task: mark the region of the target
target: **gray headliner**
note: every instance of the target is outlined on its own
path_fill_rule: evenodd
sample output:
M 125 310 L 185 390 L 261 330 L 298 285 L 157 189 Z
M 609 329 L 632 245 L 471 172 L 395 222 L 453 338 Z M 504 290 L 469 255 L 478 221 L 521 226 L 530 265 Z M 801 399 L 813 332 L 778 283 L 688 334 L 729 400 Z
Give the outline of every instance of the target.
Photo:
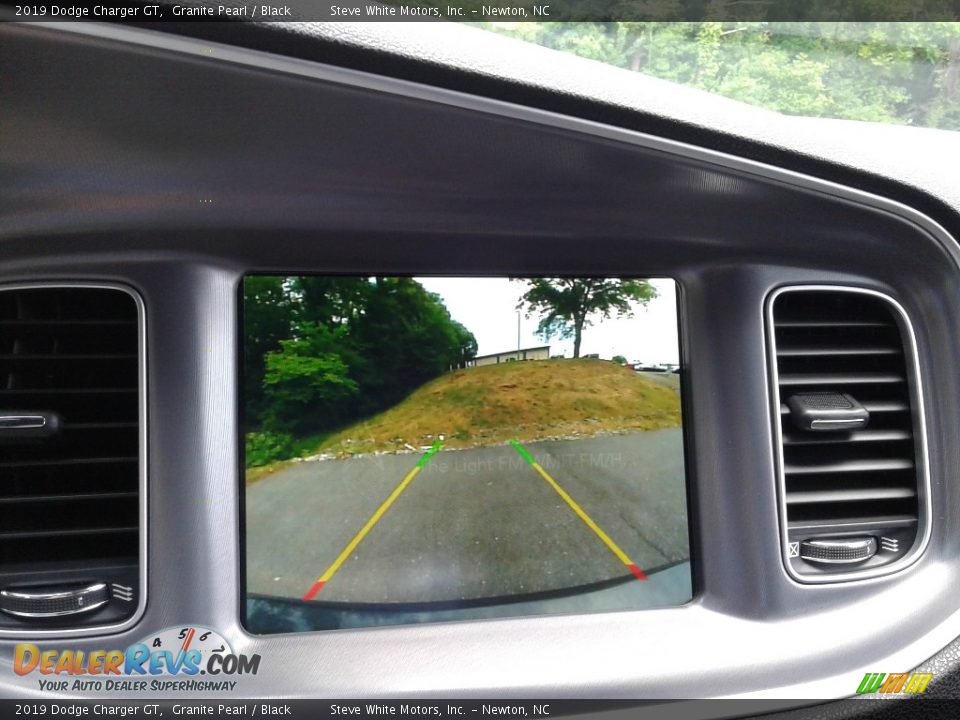
M 951 368 L 957 353 L 956 245 L 937 224 L 902 205 L 792 173 L 620 129 L 315 64 L 147 32 L 85 24 L 68 28 L 0 27 L 0 65 L 10 72 L 0 93 L 0 133 L 19 142 L 4 147 L 0 181 L 7 198 L 0 213 L 3 282 L 59 278 L 130 282 L 143 294 L 149 318 L 150 598 L 140 626 L 118 637 L 57 642 L 60 647 L 122 646 L 162 627 L 190 622 L 218 627 L 239 650 L 264 655 L 262 673 L 238 686 L 249 696 L 380 696 L 440 695 L 691 697 L 738 695 L 827 698 L 850 694 L 866 670 L 915 667 L 960 633 L 955 593 L 960 528 L 958 487 L 943 482 L 960 461 L 954 439 L 960 386 Z M 249 636 L 240 626 L 235 305 L 238 279 L 245 270 L 449 272 L 453 267 L 476 272 L 634 272 L 675 276 L 681 286 L 688 397 L 692 399 L 691 491 L 697 599 L 687 607 L 631 613 L 492 621 L 270 637 Z M 903 305 L 914 323 L 925 384 L 935 525 L 929 547 L 916 564 L 892 577 L 811 588 L 789 580 L 780 561 L 770 412 L 766 388 L 762 306 L 769 291 L 784 284 L 838 282 L 886 291 Z M 21 696 L 36 686 L 7 676 L 0 693 Z

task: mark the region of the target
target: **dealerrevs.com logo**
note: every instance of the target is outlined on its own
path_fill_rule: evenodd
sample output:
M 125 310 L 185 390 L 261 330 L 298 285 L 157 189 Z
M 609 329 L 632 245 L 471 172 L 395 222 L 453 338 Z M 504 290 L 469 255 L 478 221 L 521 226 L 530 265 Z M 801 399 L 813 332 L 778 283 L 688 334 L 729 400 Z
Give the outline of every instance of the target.
M 248 655 L 234 653 L 228 642 L 216 631 L 198 626 L 171 627 L 122 649 L 92 651 L 43 649 L 32 643 L 22 643 L 15 646 L 14 671 L 19 676 L 37 675 L 40 690 L 53 692 L 74 691 L 84 692 L 191 691 L 232 691 L 238 682 L 230 677 L 257 674 L 261 659 L 258 654 Z

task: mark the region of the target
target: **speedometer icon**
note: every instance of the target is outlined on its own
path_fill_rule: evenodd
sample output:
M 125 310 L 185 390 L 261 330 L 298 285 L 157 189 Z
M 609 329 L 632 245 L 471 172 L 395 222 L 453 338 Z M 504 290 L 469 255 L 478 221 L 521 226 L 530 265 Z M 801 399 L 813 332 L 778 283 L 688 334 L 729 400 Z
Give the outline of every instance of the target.
M 142 641 L 152 652 L 161 651 L 170 651 L 174 657 L 184 655 L 190 651 L 199 651 L 202 659 L 198 665 L 204 667 L 208 658 L 215 654 L 232 654 L 232 649 L 226 639 L 215 630 L 199 625 L 186 625 L 167 628 L 154 635 L 145 637 Z

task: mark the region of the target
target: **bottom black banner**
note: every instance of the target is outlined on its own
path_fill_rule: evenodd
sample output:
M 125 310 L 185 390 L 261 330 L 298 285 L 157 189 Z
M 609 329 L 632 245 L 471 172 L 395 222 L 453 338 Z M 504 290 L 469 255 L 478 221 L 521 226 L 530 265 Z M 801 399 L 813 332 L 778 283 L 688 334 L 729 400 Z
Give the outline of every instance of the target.
M 893 700 L 846 700 L 823 703 L 799 700 L 679 700 L 675 701 L 609 700 L 211 700 L 54 700 L 39 700 L 0 700 L 0 718 L 168 718 L 298 718 L 430 718 L 441 720 L 499 717 L 514 718 L 583 717 L 601 717 L 605 720 L 673 720 L 743 717 L 766 718 L 775 716 L 777 720 L 799 720 L 803 718 L 896 718 L 900 717 L 955 718 L 960 712 L 960 700 L 933 699 Z
M 674 703 L 631 700 L 403 700 L 193 700 L 104 700 L 20 701 L 0 700 L 0 717 L 69 718 L 121 717 L 126 718 L 193 718 L 198 717 L 265 718 L 385 718 L 449 720 L 493 717 L 518 718 L 543 718 L 616 712 L 625 713 L 620 717 L 636 717 L 637 711 Z

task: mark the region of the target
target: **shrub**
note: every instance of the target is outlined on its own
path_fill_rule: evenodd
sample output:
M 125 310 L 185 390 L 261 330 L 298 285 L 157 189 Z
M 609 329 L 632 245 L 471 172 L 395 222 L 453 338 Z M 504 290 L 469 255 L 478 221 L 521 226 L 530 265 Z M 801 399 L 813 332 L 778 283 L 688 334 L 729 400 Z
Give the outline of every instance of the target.
M 266 465 L 272 462 L 289 458 L 294 454 L 294 438 L 288 434 L 264 431 L 247 433 L 245 439 L 245 458 L 247 467 L 254 467 Z

